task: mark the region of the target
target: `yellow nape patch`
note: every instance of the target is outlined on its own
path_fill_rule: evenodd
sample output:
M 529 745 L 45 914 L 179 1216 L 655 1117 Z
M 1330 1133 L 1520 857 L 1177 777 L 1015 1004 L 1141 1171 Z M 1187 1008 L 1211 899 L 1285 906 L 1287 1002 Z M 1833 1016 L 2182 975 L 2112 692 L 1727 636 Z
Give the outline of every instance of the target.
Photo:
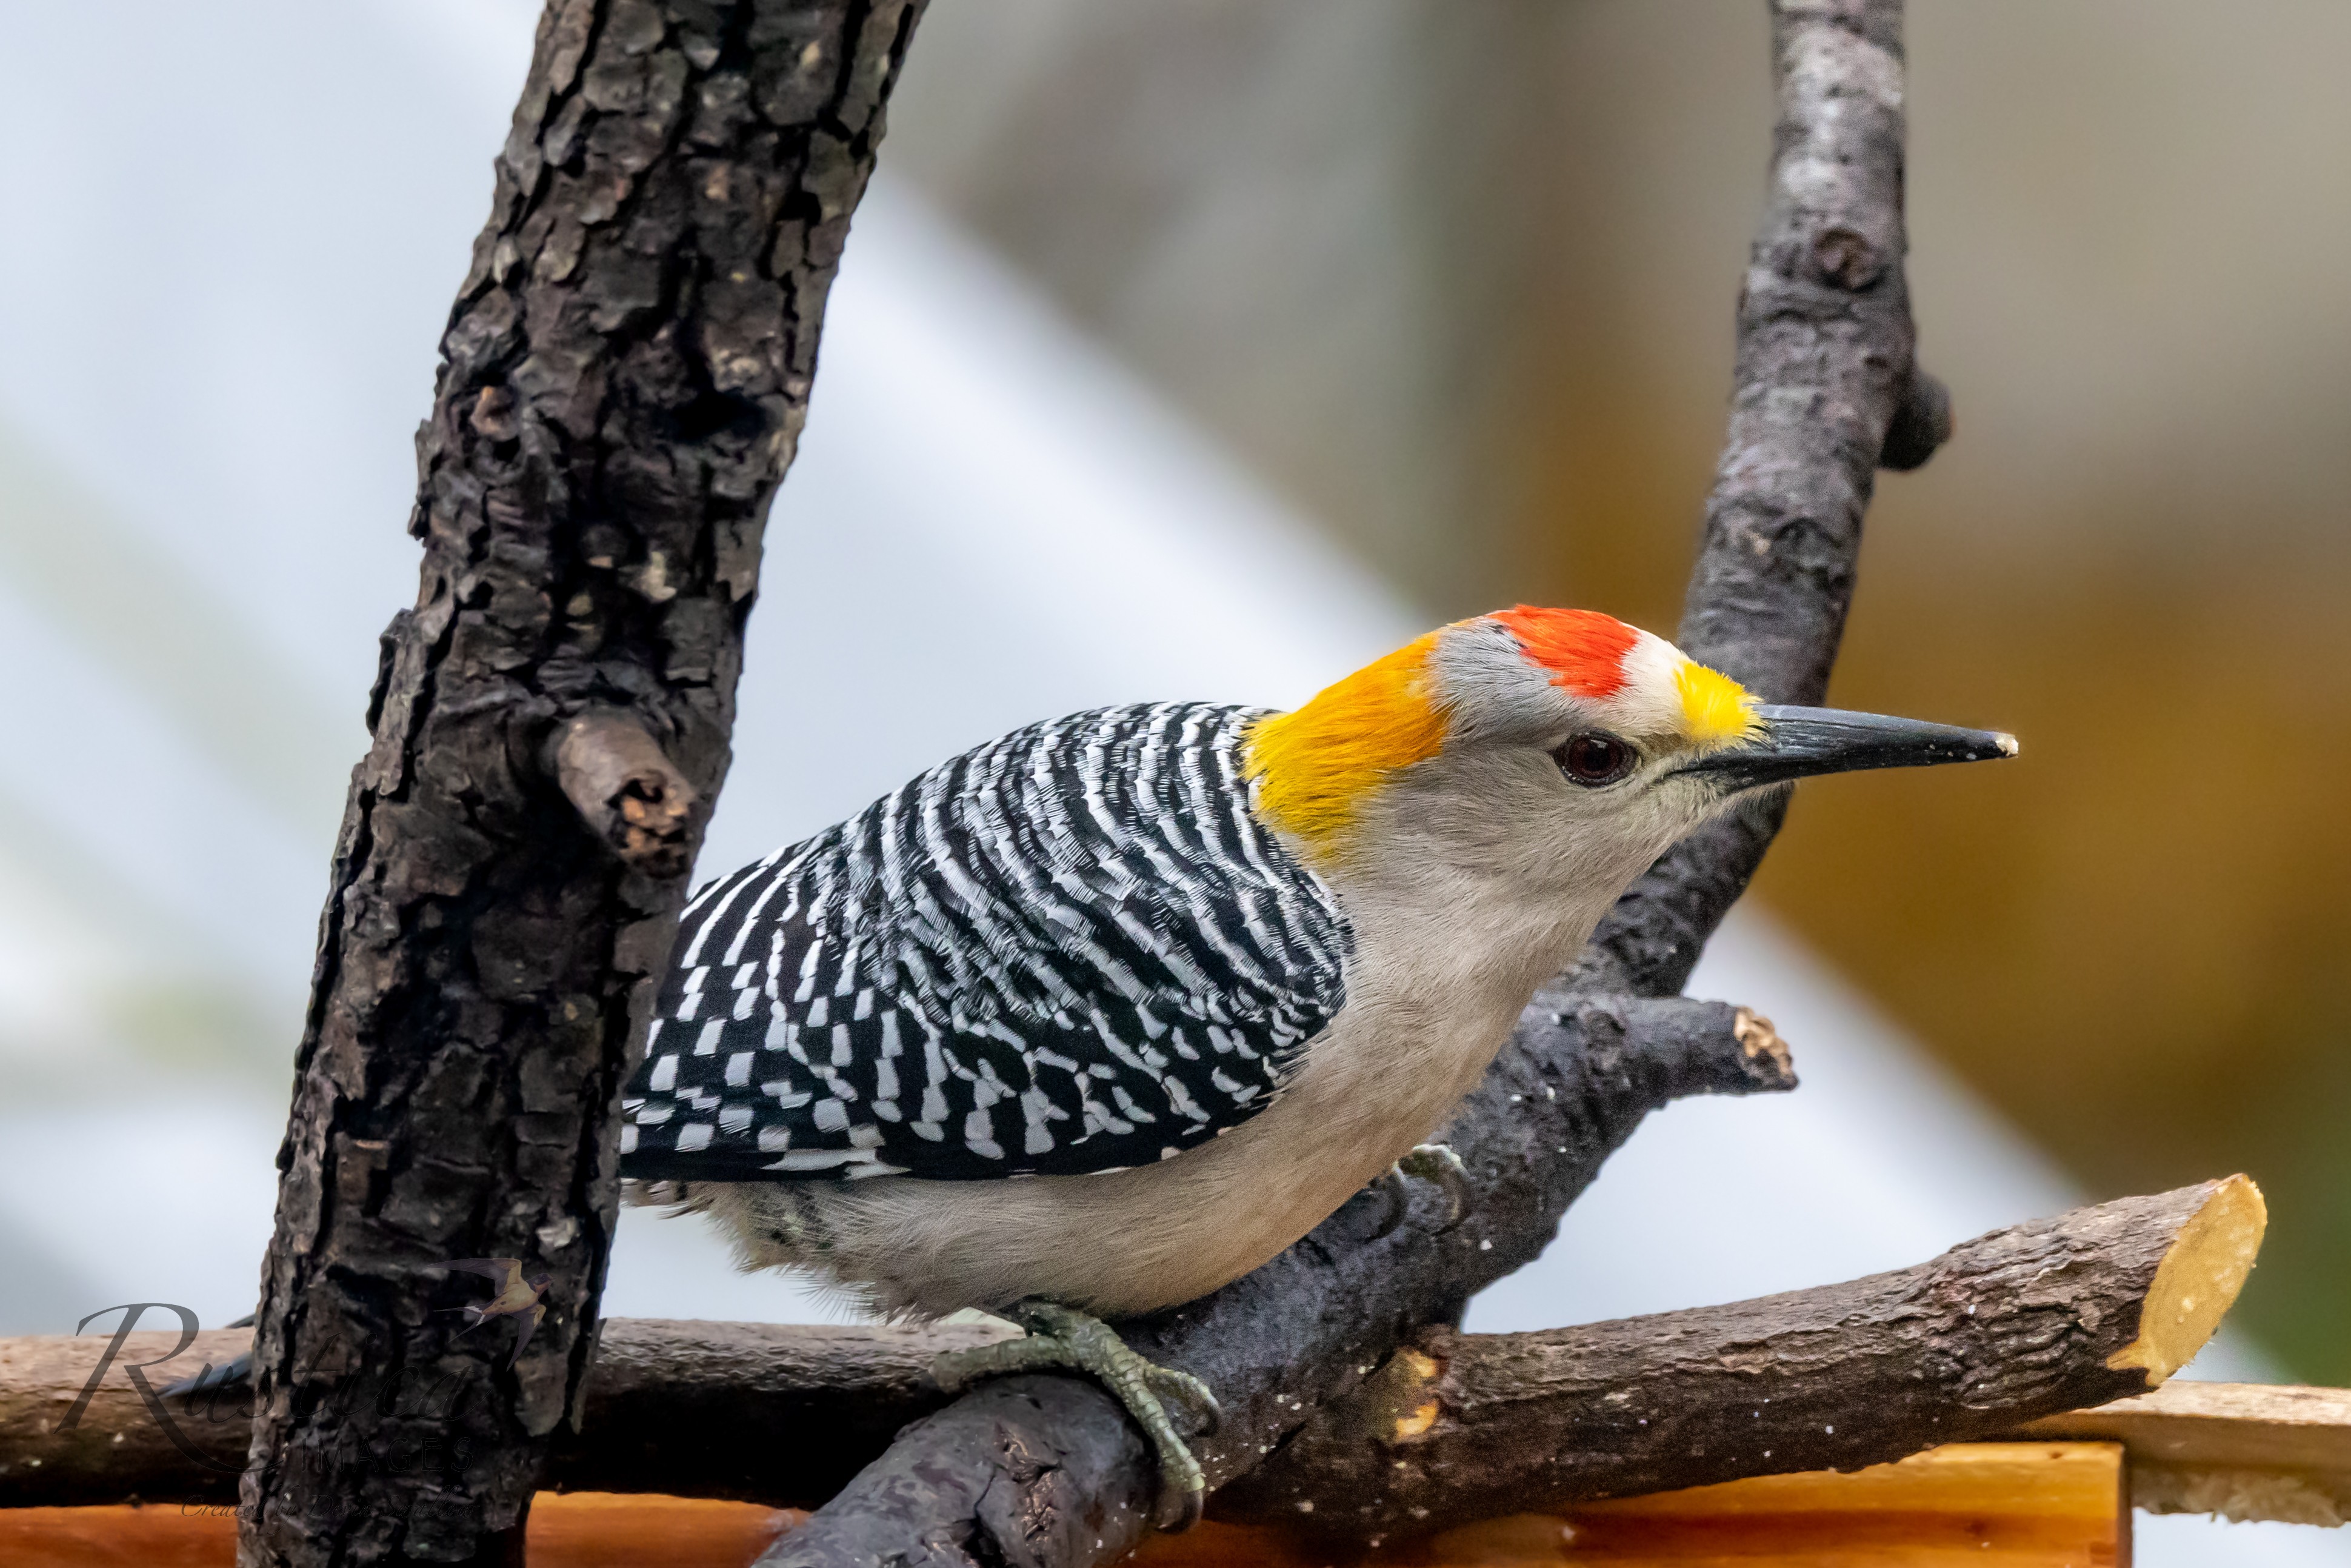
M 1754 712 L 1755 700 L 1738 682 L 1686 658 L 1676 673 L 1676 686 L 1681 707 L 1684 734 L 1689 742 L 1699 747 L 1718 746 L 1747 738 L 1761 727 Z
M 1437 637 L 1434 632 L 1348 675 L 1295 711 L 1262 718 L 1248 732 L 1244 766 L 1258 789 L 1257 807 L 1272 824 L 1319 849 L 1329 850 L 1352 824 L 1361 801 L 1393 770 L 1437 756 L 1446 738 L 1449 721 L 1429 691 L 1426 663 Z

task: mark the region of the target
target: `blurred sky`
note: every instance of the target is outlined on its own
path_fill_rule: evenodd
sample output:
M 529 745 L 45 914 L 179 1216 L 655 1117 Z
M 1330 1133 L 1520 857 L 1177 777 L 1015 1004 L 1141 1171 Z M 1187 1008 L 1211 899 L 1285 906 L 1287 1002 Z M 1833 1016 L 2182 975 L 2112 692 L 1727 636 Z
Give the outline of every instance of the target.
M 1181 695 L 1288 703 L 1441 615 L 1510 598 L 1580 597 L 1665 623 L 1719 429 L 1739 254 L 1756 204 L 1767 108 L 1752 8 L 1578 4 L 941 0 L 925 26 L 833 306 L 810 427 L 772 530 L 732 774 L 704 862 L 720 871 L 831 821 L 942 755 L 1028 719 L 1102 701 Z M 429 402 L 434 338 L 479 222 L 534 11 L 509 0 L 241 1 L 196 12 L 108 0 L 61 8 L 0 0 L 15 47 L 0 63 L 0 658 L 25 674 L 0 693 L 0 1332 L 51 1332 L 125 1298 L 185 1300 L 211 1323 L 249 1310 L 325 867 L 382 624 L 413 590 L 410 434 Z M 1923 927 L 1909 891 L 1981 841 L 1937 831 L 1963 792 L 1916 793 L 1852 842 L 1802 841 L 1873 809 L 1860 787 L 1807 804 L 1766 885 L 1794 925 L 1743 915 L 1692 987 L 1769 1011 L 1797 1048 L 1802 1093 L 1670 1108 L 1613 1164 L 1541 1263 L 1479 1301 L 1472 1327 L 1520 1328 L 1726 1299 L 1910 1263 L 1971 1233 L 2117 1188 L 2069 1134 L 2106 1081 L 2093 1068 L 2032 1078 L 2091 1091 L 2021 1134 L 1979 1095 L 2016 1104 L 1935 1007 L 1957 983 L 1902 944 Z M 2299 261 L 2262 260 L 2248 286 L 2302 310 L 2308 331 L 2267 333 L 2244 297 L 2148 346 L 2136 327 L 2196 301 L 2166 264 L 2139 267 L 2140 306 L 2000 281 L 2053 225 L 2088 272 L 2147 231 L 2106 212 L 2131 174 L 2186 155 L 2160 138 L 2141 160 L 2069 101 L 2044 134 L 2111 162 L 2085 215 L 2021 128 L 2046 60 L 1931 4 L 1922 6 L 1914 211 L 1927 340 L 1986 449 L 1928 506 L 1894 483 L 1877 523 L 1931 541 L 1863 589 L 1911 594 L 1974 549 L 2033 565 L 1965 577 L 1980 617 L 2015 625 L 2059 562 L 2132 547 L 2091 527 L 2161 491 L 2166 528 L 2199 526 L 2188 479 L 2080 501 L 2152 448 L 2185 473 L 2325 464 L 2341 302 Z M 617 1313 L 788 1319 L 828 1309 L 771 1280 L 734 1275 L 699 1225 L 629 1216 L 607 1304 Z M 1848 685 L 1937 716 L 2016 724 L 1999 679 L 1952 684 L 1863 619 Z M 2291 591 L 2324 597 L 2324 487 L 2303 474 L 2263 492 L 2283 552 Z M 1959 941 L 1968 1007 L 2018 1028 L 2000 942 Z M 2345 1561 L 2331 1537 L 2271 1529 L 2231 1531 L 2231 1561 Z M 2288 74 L 2257 121 L 2174 141 L 2275 134 L 2314 158 Z M 1986 228 L 1950 209 L 1953 188 L 2004 214 L 2004 167 L 2048 200 Z M 2094 53 L 2105 9 L 2050 7 L 2045 47 Z M 2169 76 L 2137 45 L 2090 78 L 2129 94 Z M 2263 432 L 2235 444 L 2196 423 L 2197 389 Z M 2210 1376 L 2274 1371 L 2242 1340 L 2199 1364 Z M 2238 361 L 2292 343 L 2282 392 Z M 2197 257 L 2228 245 L 2199 229 L 2151 234 Z M 2028 784 L 2011 815 L 2057 833 Z M 2279 437 L 2256 392 L 2306 421 Z M 2250 91 L 2224 59 L 2195 82 Z M 2016 919 L 1976 887 L 1976 919 Z M 2147 1534 L 2196 1551 L 2186 1521 Z M 2303 1218 L 2277 1207 L 2273 1250 Z

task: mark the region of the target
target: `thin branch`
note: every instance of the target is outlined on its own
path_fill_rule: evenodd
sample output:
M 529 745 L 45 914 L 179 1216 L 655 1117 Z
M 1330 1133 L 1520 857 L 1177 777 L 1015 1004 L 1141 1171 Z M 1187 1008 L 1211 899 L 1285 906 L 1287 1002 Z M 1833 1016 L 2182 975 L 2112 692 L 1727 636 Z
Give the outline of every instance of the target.
M 1468 1335 L 1432 1328 L 1293 1437 L 1268 1464 L 1217 1497 L 1219 1517 L 1360 1536 L 1441 1528 L 1510 1512 L 1792 1469 L 1857 1467 L 1910 1452 L 1920 1431 L 1951 1442 L 2003 1435 L 2038 1416 L 2145 1390 L 2202 1344 L 2249 1271 L 2263 1222 L 2257 1191 L 2242 1177 L 2150 1197 L 2129 1198 L 1991 1234 L 1898 1273 L 1729 1305 L 1529 1334 Z M 902 1330 L 617 1320 L 606 1322 L 580 1427 L 557 1441 L 542 1484 L 560 1490 L 662 1493 L 812 1508 L 886 1448 L 897 1428 L 949 1403 L 928 1372 L 935 1355 L 1013 1333 L 1007 1325 Z M 178 1341 L 145 1333 L 112 1350 L 106 1336 L 0 1341 L 0 1477 L 9 1503 L 81 1504 L 162 1499 L 202 1502 L 233 1496 L 234 1465 L 207 1465 L 211 1449 L 233 1453 L 246 1414 L 238 1399 L 172 1401 L 165 1427 L 122 1369 L 163 1356 Z M 2128 1404 L 2062 1416 L 2032 1432 L 2109 1437 L 2164 1424 L 2170 1463 L 2194 1458 L 2199 1478 L 2253 1462 L 2244 1434 L 2210 1416 L 2192 1455 L 2176 1441 L 2179 1415 Z M 2228 1413 L 2304 1469 L 2351 1469 L 2351 1431 L 2341 1399 Z M 245 1335 L 225 1330 L 200 1337 L 150 1385 L 242 1351 Z M 436 1390 L 423 1385 L 394 1393 L 394 1403 L 429 1421 Z M 92 1395 L 70 1430 L 59 1429 L 84 1389 Z
M 502 1562 L 520 1547 L 522 1518 L 551 1436 L 583 1394 L 617 1205 L 617 1105 L 670 946 L 702 815 L 724 776 L 764 518 L 804 420 L 824 303 L 922 0 L 550 0 L 496 177 L 492 211 L 446 328 L 434 409 L 418 439 L 420 485 L 411 528 L 425 546 L 417 606 L 393 620 L 331 874 L 255 1345 L 257 1406 L 242 1502 L 240 1560 L 253 1568 L 366 1561 Z M 481 1291 L 441 1265 L 458 1256 L 517 1260 L 548 1277 L 546 1319 L 510 1370 L 503 1335 L 459 1333 L 452 1308 Z M 443 1402 L 425 1422 L 386 1390 L 423 1386 Z
M 577 1427 L 567 1426 L 555 1437 L 541 1484 L 561 1490 L 661 1492 L 814 1508 L 882 1451 L 900 1427 L 949 1402 L 928 1371 L 941 1352 L 982 1344 L 1018 1333 L 1008 1324 L 940 1325 L 921 1330 L 619 1319 L 603 1322 Z M 251 1348 L 251 1330 L 220 1329 L 188 1337 L 141 1329 L 113 1346 L 107 1333 L 0 1339 L 0 1507 L 106 1505 L 137 1501 L 235 1502 L 252 1416 L 251 1386 L 240 1384 L 151 1402 L 130 1374 L 138 1367 L 151 1390 L 230 1363 Z M 380 1404 L 410 1424 L 419 1452 L 446 1440 L 437 1427 L 460 1381 L 447 1375 L 386 1379 L 376 1387 Z
M 1778 110 L 1769 207 L 1742 288 L 1733 413 L 1680 637 L 1684 648 L 1773 701 L 1817 701 L 1824 691 L 1850 601 L 1863 513 L 1898 415 L 1912 410 L 1894 456 L 1922 461 L 1926 436 L 1949 428 L 1917 371 L 1903 266 L 1900 0 L 1774 0 L 1772 35 Z M 1540 993 L 1483 1084 L 1443 1136 L 1468 1166 L 1474 1204 L 1467 1222 L 1446 1233 L 1367 1239 L 1343 1211 L 1272 1263 L 1201 1301 L 1123 1330 L 1138 1352 L 1207 1380 L 1226 1407 L 1224 1427 L 1194 1445 L 1214 1488 L 1247 1473 L 1322 1405 L 1345 1394 L 1425 1324 L 1450 1322 L 1475 1291 L 1537 1256 L 1604 1154 L 1671 1092 L 1662 1087 L 1582 1099 L 1562 1085 L 1600 1083 L 1636 1001 L 1679 992 L 1707 938 L 1751 876 L 1785 810 L 1777 797 L 1717 824 L 1662 860 L 1619 905 L 1574 973 Z M 1139 1439 L 1100 1390 L 1068 1378 L 1019 1377 L 987 1385 L 906 1433 L 887 1455 L 761 1561 L 794 1568 L 844 1568 L 879 1559 L 960 1568 L 984 1562 L 1069 1568 L 1122 1558 L 1146 1534 L 1152 1473 Z
M 1360 1536 L 1439 1530 L 1499 1515 L 1789 1471 L 1855 1469 L 1904 1457 L 1923 1444 L 1992 1438 L 2042 1415 L 2095 1406 L 2158 1385 L 2209 1338 L 2250 1272 L 2264 1223 L 2259 1193 L 2241 1176 L 2153 1197 L 2131 1197 L 1993 1232 L 1907 1270 L 1744 1302 L 1535 1333 L 1468 1337 L 1438 1328 L 1399 1354 L 1349 1402 L 1326 1410 L 1268 1464 L 1217 1498 L 1217 1516 Z
M 902 1427 L 945 1406 L 951 1397 L 930 1375 L 938 1354 L 995 1342 L 1018 1333 L 1008 1324 L 943 1324 L 922 1329 L 816 1327 L 618 1320 L 608 1325 L 589 1385 L 580 1428 L 562 1435 L 551 1456 L 547 1485 L 567 1490 L 656 1491 L 815 1509 L 885 1449 Z
M 1823 700 L 1854 589 L 1864 518 L 1879 465 L 1917 467 L 1953 427 L 1949 392 L 1917 366 L 1904 260 L 1901 0 L 1776 0 L 1771 8 L 1777 112 L 1769 204 L 1740 289 L 1731 414 L 1679 632 L 1679 646 L 1775 703 L 1815 704 Z M 1575 973 L 1576 987 L 1658 996 L 1681 990 L 1708 938 L 1752 876 L 1785 814 L 1788 796 L 1773 792 L 1700 831 L 1658 861 L 1605 922 Z
M 190 1336 L 139 1328 L 116 1343 L 110 1333 L 0 1338 L 0 1504 L 10 1507 L 106 1505 L 144 1500 L 234 1503 L 249 1441 L 251 1402 L 243 1390 L 225 1399 L 162 1403 L 167 1418 L 161 1421 L 129 1372 L 139 1367 L 153 1391 L 205 1365 L 221 1366 L 250 1349 L 250 1330 L 214 1330 Z

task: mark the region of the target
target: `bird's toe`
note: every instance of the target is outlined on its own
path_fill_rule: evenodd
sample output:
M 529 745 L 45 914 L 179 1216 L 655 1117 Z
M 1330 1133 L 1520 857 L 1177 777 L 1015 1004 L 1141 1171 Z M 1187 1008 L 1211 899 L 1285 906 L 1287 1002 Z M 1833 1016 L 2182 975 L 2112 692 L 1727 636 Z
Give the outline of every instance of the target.
M 1142 1364 L 1146 1384 L 1163 1402 L 1172 1399 L 1183 1405 L 1192 1416 L 1196 1434 L 1203 1436 L 1215 1435 L 1224 1420 L 1221 1405 L 1206 1384 L 1191 1375 L 1144 1361 Z
M 1029 1330 L 1028 1337 L 943 1354 L 933 1362 L 933 1378 L 952 1393 L 983 1378 L 1028 1372 L 1081 1372 L 1093 1378 L 1120 1403 L 1154 1448 L 1162 1478 L 1161 1528 L 1173 1531 L 1186 1530 L 1198 1520 L 1205 1503 L 1205 1475 L 1167 1411 L 1165 1399 L 1184 1405 L 1195 1416 L 1202 1432 L 1214 1432 L 1222 1409 L 1206 1384 L 1188 1374 L 1155 1364 L 1128 1347 L 1108 1325 L 1086 1313 L 1053 1302 L 1029 1300 L 1006 1309 L 1004 1315 Z

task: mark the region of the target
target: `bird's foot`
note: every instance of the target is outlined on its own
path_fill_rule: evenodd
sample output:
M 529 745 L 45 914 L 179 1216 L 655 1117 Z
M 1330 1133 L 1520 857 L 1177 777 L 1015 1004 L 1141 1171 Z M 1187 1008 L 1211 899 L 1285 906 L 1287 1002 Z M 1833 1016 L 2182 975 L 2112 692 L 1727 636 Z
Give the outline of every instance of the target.
M 1169 1416 L 1165 1402 L 1172 1400 L 1191 1411 L 1199 1432 L 1213 1433 L 1221 1418 L 1220 1406 L 1206 1385 L 1190 1375 L 1153 1364 L 1128 1347 L 1110 1327 L 1091 1315 L 1056 1303 L 1032 1300 L 1017 1303 L 1001 1313 L 1028 1331 L 1026 1338 L 940 1354 L 932 1372 L 942 1386 L 954 1393 L 979 1379 L 1029 1372 L 1074 1371 L 1090 1375 L 1118 1400 L 1154 1446 L 1160 1465 L 1162 1515 L 1173 1505 L 1176 1514 L 1161 1527 L 1175 1532 L 1187 1529 L 1199 1519 L 1205 1500 L 1205 1476 Z
M 1440 1234 L 1458 1227 L 1469 1204 L 1469 1188 L 1466 1166 L 1450 1146 L 1441 1144 L 1423 1144 L 1413 1148 L 1379 1178 L 1385 1196 L 1386 1210 L 1374 1239 L 1384 1238 L 1400 1225 L 1409 1207 L 1409 1197 L 1404 1186 L 1405 1177 L 1416 1177 L 1441 1187 L 1447 1200 L 1447 1217 L 1437 1229 Z

